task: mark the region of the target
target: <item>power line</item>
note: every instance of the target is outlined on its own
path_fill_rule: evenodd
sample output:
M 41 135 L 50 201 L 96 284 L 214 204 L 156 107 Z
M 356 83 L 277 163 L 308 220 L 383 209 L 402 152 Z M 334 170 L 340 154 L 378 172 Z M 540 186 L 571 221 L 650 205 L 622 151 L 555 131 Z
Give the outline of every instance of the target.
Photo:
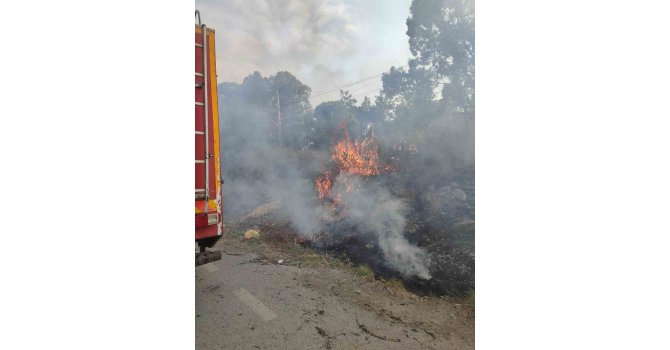
M 351 96 L 353 98 L 361 96 L 366 95 L 369 93 L 381 90 L 384 88 L 382 87 L 380 88 L 379 88 L 371 90 L 358 94 Z M 441 82 L 436 84 L 436 88 L 441 85 L 447 84 L 447 82 Z
M 267 112 L 277 112 L 278 110 L 277 108 L 269 107 L 263 107 L 251 105 L 247 105 L 244 107 L 260 110 Z M 383 87 L 373 89 L 360 93 L 351 96 L 351 98 L 359 97 L 376 91 L 383 90 Z M 297 102 L 285 104 L 283 108 L 286 108 L 298 105 L 302 103 L 302 101 L 297 101 Z M 348 92 L 355 91 L 363 87 L 373 85 L 371 84 L 364 84 L 364 85 L 353 90 L 348 90 Z M 447 84 L 449 82 L 439 82 L 436 84 L 436 88 L 441 85 Z
M 310 96 L 309 98 L 313 98 L 337 91 L 343 88 L 355 85 L 381 76 L 386 73 L 386 71 L 363 79 L 358 81 L 347 83 L 330 88 L 318 91 L 316 94 Z M 256 109 L 275 112 L 279 109 L 270 107 L 250 106 L 249 107 Z M 371 90 L 358 94 L 351 96 L 352 98 L 357 97 L 368 94 L 368 93 L 378 91 L 383 89 L 383 85 L 382 87 Z M 349 92 L 359 90 L 364 87 L 369 86 L 374 84 L 365 84 L 352 90 L 346 90 Z M 284 107 L 289 107 L 302 103 L 300 102 L 293 103 L 289 103 Z M 404 65 L 396 68 L 401 68 L 408 67 L 408 65 Z
M 360 90 L 370 89 L 372 87 L 383 87 L 383 83 L 382 85 L 381 82 L 377 81 L 372 81 L 374 82 L 362 84 L 353 88 L 354 89 L 348 90 L 347 89 L 348 92 L 353 93 L 356 91 L 359 91 L 360 93 Z
M 363 93 L 352 96 L 351 97 L 353 98 L 361 96 L 366 95 L 369 93 L 381 90 L 384 88 L 376 88 L 378 89 L 374 89 L 364 92 Z
M 321 90 L 316 92 L 314 93 L 316 94 L 309 96 L 312 97 L 316 97 L 337 91 L 343 88 L 358 84 L 381 76 L 386 73 L 386 71 L 363 79 L 358 81 L 347 83 L 330 88 Z M 407 65 L 397 67 L 400 68 L 407 67 Z
M 347 84 L 332 88 L 329 90 L 323 91 L 323 92 L 312 95 L 311 97 L 316 97 L 320 96 L 340 90 L 343 88 L 358 84 L 359 83 L 373 79 L 379 77 L 383 75 L 383 73 L 378 74 L 359 81 Z

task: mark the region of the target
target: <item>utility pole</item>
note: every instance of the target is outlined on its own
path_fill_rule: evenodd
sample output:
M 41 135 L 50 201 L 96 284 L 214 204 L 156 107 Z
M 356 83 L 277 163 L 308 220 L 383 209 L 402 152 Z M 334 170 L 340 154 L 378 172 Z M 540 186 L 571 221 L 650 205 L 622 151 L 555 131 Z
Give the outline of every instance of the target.
M 279 98 L 278 90 L 276 90 L 277 110 L 277 115 L 278 113 L 277 119 L 278 123 L 278 127 L 279 141 L 280 149 L 283 149 L 283 140 L 282 131 L 281 114 Z

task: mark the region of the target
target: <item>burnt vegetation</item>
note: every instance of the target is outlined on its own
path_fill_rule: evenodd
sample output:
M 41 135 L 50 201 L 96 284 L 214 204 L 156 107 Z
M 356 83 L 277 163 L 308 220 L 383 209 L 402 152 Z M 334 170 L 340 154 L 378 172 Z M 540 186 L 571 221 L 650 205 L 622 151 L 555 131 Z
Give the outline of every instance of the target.
M 281 203 L 275 208 L 251 219 L 256 226 L 268 221 L 285 223 L 307 246 L 345 256 L 353 263 L 368 265 L 378 277 L 401 279 L 407 288 L 418 293 L 441 295 L 462 295 L 474 289 L 474 120 L 474 3 L 470 1 L 442 0 L 413 0 L 407 30 L 412 57 L 405 67 L 391 67 L 382 77 L 383 88 L 373 102 L 367 96 L 360 102 L 347 91 L 340 91 L 340 98 L 312 107 L 309 100 L 312 89 L 285 70 L 267 78 L 255 71 L 241 82 L 219 84 L 222 126 L 221 133 L 225 205 L 228 218 L 244 218 L 261 206 L 270 202 Z

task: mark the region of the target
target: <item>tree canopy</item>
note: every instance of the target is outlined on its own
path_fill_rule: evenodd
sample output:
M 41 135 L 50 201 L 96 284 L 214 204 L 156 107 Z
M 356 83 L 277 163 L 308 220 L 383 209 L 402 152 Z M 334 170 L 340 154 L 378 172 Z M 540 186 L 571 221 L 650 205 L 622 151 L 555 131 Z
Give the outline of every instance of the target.
M 475 89 L 474 0 L 414 0 L 411 5 L 406 34 L 412 56 L 405 67 L 391 67 L 382 77 L 383 88 L 379 96 L 373 101 L 367 97 L 358 102 L 349 91 L 341 91 L 339 100 L 323 102 L 313 109 L 309 101 L 311 88 L 285 70 L 264 78 L 258 71 L 251 74 L 240 83 L 225 83 L 220 85 L 223 121 L 222 132 L 237 142 L 245 142 L 230 134 L 239 132 L 272 140 L 274 145 L 295 150 L 325 150 L 340 138 L 345 130 L 353 137 L 361 137 L 373 126 L 382 148 L 390 149 L 399 145 L 412 145 L 420 149 L 418 159 L 427 164 L 448 164 L 431 169 L 464 168 L 474 166 L 474 113 Z M 229 141 L 223 136 L 223 144 Z M 249 125 L 254 125 L 251 131 Z

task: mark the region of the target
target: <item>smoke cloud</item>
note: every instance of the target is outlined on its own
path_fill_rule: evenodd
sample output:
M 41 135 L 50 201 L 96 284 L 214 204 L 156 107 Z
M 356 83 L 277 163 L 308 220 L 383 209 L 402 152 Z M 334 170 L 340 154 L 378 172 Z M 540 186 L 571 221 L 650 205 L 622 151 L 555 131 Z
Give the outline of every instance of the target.
M 333 191 L 343 194 L 340 205 L 346 210 L 346 215 L 340 215 L 333 210 L 327 201 L 320 200 L 315 185 L 315 179 L 323 173 L 325 164 L 330 161 L 330 152 L 301 148 L 280 147 L 277 138 L 276 112 L 251 105 L 243 87 L 233 83 L 219 85 L 222 93 L 220 105 L 225 106 L 221 113 L 221 145 L 223 153 L 224 197 L 225 214 L 229 217 L 237 217 L 271 201 L 277 201 L 281 203 L 275 218 L 289 221 L 291 226 L 303 237 L 310 238 L 326 230 L 330 233 L 351 233 L 344 230 L 332 230 L 335 222 L 344 221 L 342 226 L 353 227 L 362 235 L 373 238 L 381 251 L 388 266 L 406 276 L 416 276 L 426 279 L 432 278 L 427 267 L 428 255 L 421 249 L 413 245 L 404 237 L 406 204 L 399 199 L 394 198 L 381 182 L 358 178 L 349 178 L 357 190 L 348 192 L 343 189 L 344 181 L 342 174 L 334 179 Z M 284 143 L 299 136 L 300 128 L 284 128 Z M 245 85 L 253 86 L 253 77 L 245 81 Z M 283 118 L 290 119 L 296 117 L 285 114 Z
M 332 85 L 332 78 L 342 74 L 341 67 L 327 64 L 316 64 L 320 62 L 328 62 L 330 57 L 337 56 L 341 57 L 351 53 L 352 47 L 351 43 L 355 29 L 348 8 L 342 3 L 334 4 L 325 0 L 255 0 L 203 1 L 199 0 L 197 5 L 203 17 L 203 22 L 216 29 L 217 47 L 217 66 L 224 68 L 219 70 L 219 81 L 240 81 L 248 72 L 258 71 L 264 74 L 270 74 L 284 69 L 302 75 L 306 74 L 317 75 Z
M 328 90 L 334 86 L 376 75 L 394 65 L 404 65 L 411 52 L 405 36 L 406 29 L 405 22 L 409 14 L 410 0 L 365 0 L 196 0 L 196 7 L 201 13 L 203 23 L 216 30 L 217 50 L 218 81 L 240 82 L 245 75 L 256 70 L 266 75 L 283 70 L 292 72 L 317 92 Z M 313 105 L 338 98 L 337 92 L 313 97 Z M 361 93 L 381 86 L 381 80 L 375 79 L 364 89 L 357 90 Z
M 348 219 L 363 228 L 365 232 L 373 234 L 389 265 L 406 277 L 417 276 L 424 279 L 430 279 L 431 276 L 427 267 L 428 256 L 424 250 L 411 244 L 403 235 L 406 223 L 405 214 L 407 209 L 405 203 L 399 199 L 393 197 L 388 190 L 376 183 L 372 187 L 355 180 L 353 186 L 358 187 L 357 191 L 346 192 L 343 187 L 342 174 L 335 180 L 335 190 L 343 194 L 342 199 L 349 215 Z
M 375 273 L 419 277 L 427 288 L 460 293 L 474 288 L 474 245 L 474 36 L 474 22 L 458 1 L 413 1 L 406 31 L 413 56 L 404 69 L 393 68 L 382 76 L 381 96 L 372 104 L 367 100 L 359 105 L 350 94 L 343 94 L 339 101 L 325 102 L 313 110 L 310 101 L 317 76 L 326 77 L 331 86 L 352 64 L 343 58 L 358 48 L 352 43 L 365 27 L 360 17 L 366 13 L 350 14 L 345 0 L 258 0 L 232 1 L 198 1 L 205 22 L 217 28 L 217 49 L 219 80 L 241 81 L 243 75 L 256 70 L 239 83 L 219 84 L 221 115 L 221 146 L 223 151 L 224 201 L 228 218 L 244 215 L 269 202 L 276 201 L 282 204 L 272 213 L 282 224 L 287 222 L 302 236 L 320 241 L 328 249 L 344 249 L 351 258 L 392 269 L 376 269 Z M 360 168 L 361 154 L 349 150 L 338 153 L 335 162 L 330 153 L 344 132 L 358 141 L 376 139 L 378 153 L 372 159 L 381 160 L 372 173 L 350 170 Z M 307 86 L 285 70 L 311 78 Z M 348 168 L 344 166 L 339 154 L 355 162 Z M 355 92 L 372 87 L 366 84 L 351 88 Z M 321 193 L 314 187 L 318 177 Z M 277 75 L 266 78 L 262 77 L 276 71 Z

